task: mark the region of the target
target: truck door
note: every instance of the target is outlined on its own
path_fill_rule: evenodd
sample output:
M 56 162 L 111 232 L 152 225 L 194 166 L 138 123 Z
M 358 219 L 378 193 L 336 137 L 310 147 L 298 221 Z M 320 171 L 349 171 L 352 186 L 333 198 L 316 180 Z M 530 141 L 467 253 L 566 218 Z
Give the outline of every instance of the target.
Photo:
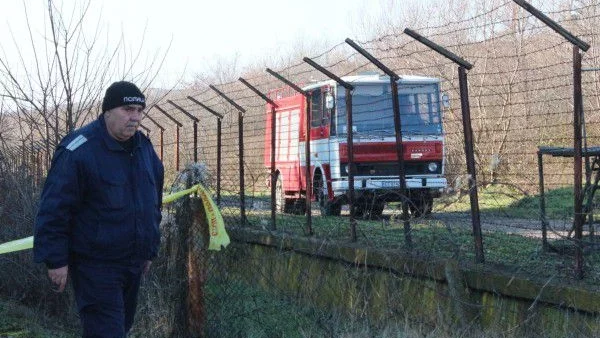
M 311 93 L 311 135 L 310 133 L 312 141 L 329 138 L 330 112 L 331 110 L 326 108 L 326 93 L 330 90 L 329 86 L 314 89 Z

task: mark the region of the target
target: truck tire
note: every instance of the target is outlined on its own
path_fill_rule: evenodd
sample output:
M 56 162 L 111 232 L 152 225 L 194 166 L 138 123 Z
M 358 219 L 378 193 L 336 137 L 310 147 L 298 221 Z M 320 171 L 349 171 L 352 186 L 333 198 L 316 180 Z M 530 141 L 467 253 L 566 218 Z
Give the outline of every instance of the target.
M 330 201 L 324 201 L 324 203 L 319 202 L 320 211 L 322 216 L 340 216 L 341 214 L 341 210 L 342 208 L 340 203 L 338 203 Z
M 328 198 L 326 182 L 323 178 L 322 174 L 320 172 L 315 176 L 314 185 L 316 194 L 318 201 L 320 211 L 322 216 L 341 216 L 341 203 L 334 201 L 330 201 Z
M 424 196 L 420 196 L 411 200 L 409 203 L 409 209 L 413 217 L 420 217 L 430 215 L 432 211 L 433 205 L 433 197 L 427 195 Z
M 373 219 L 377 219 L 382 217 L 383 211 L 385 207 L 385 203 L 381 202 L 376 202 L 378 203 L 374 203 L 371 209 L 370 214 L 370 218 Z
M 306 199 L 304 198 L 300 198 L 296 199 L 290 199 L 290 212 L 295 215 L 304 215 L 306 212 Z
M 355 203 L 355 210 L 354 217 L 360 219 L 377 219 L 381 217 L 385 206 L 385 202 L 379 202 L 367 203 L 364 202 L 360 203 Z
M 355 203 L 354 206 L 354 214 L 353 216 L 358 219 L 362 218 L 366 213 L 366 205 L 363 203 Z

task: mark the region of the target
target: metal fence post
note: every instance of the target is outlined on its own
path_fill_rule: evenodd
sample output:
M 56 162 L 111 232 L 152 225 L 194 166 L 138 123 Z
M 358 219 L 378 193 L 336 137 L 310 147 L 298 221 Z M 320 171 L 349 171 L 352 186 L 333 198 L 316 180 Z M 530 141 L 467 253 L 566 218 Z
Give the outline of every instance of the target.
M 195 103 L 199 105 L 217 118 L 217 176 L 216 199 L 216 204 L 221 207 L 221 168 L 222 140 L 222 131 L 221 133 L 223 115 L 218 113 L 214 110 L 190 96 L 187 96 L 188 99 Z
M 156 126 L 160 129 L 160 144 L 159 157 L 161 161 L 163 161 L 163 157 L 164 137 L 164 130 L 166 129 L 155 120 L 151 117 L 149 115 L 149 109 L 145 116 L 147 118 Z
M 406 28 L 404 32 L 411 37 L 459 65 L 458 71 L 459 75 L 459 84 L 461 100 L 461 105 L 463 128 L 464 142 L 467 170 L 469 177 L 469 192 L 471 208 L 471 213 L 473 233 L 475 245 L 475 259 L 476 263 L 484 263 L 483 241 L 481 227 L 479 205 L 476 178 L 476 172 L 473 145 L 473 137 L 471 121 L 467 75 L 466 70 L 471 69 L 473 66 L 468 62 L 441 46 L 431 41 L 410 29 Z
M 581 113 L 583 109 L 581 82 L 581 75 L 582 71 L 580 50 L 586 51 L 590 48 L 589 44 L 578 38 L 530 4 L 522 0 L 512 0 L 563 37 L 573 45 L 574 108 L 574 221 L 573 226 L 575 230 L 576 248 L 575 277 L 579 279 L 583 278 L 583 271 L 582 234 L 583 221 L 581 184 L 582 180 L 582 132 Z
M 156 104 L 152 107 L 154 107 L 163 114 L 176 124 L 176 149 L 175 153 L 176 171 L 179 171 L 179 130 L 183 125 L 169 114 L 157 104 Z M 162 146 L 161 148 L 161 154 L 162 152 Z
M 582 94 L 582 60 L 579 47 L 573 45 L 573 69 L 574 113 L 573 127 L 574 129 L 574 225 L 576 250 L 575 261 L 575 272 L 576 278 L 583 279 L 583 250 L 582 246 L 583 220 L 583 206 L 582 181 L 583 177 L 582 172 L 582 125 L 581 114 L 583 105 Z
M 249 88 L 256 94 L 269 104 L 271 108 L 271 130 L 270 159 L 270 163 L 271 207 L 271 229 L 274 230 L 276 229 L 276 188 L 277 178 L 275 164 L 276 140 L 276 109 L 278 106 L 276 103 L 249 83 L 244 79 L 240 77 L 239 80 L 241 82 Z
M 306 136 L 305 141 L 307 144 L 305 147 L 305 152 L 306 180 L 306 195 L 305 193 L 306 201 L 306 230 L 308 235 L 313 235 L 312 223 L 311 202 L 310 200 L 312 187 L 311 183 L 310 174 L 310 120 L 311 114 L 310 95 L 298 86 L 277 73 L 268 68 L 267 67 L 266 71 L 287 85 L 291 88 L 305 97 L 306 103 Z
M 459 83 L 461 99 L 461 104 L 463 127 L 465 153 L 467 165 L 467 172 L 469 176 L 469 193 L 471 208 L 471 212 L 474 240 L 475 238 L 475 254 L 477 263 L 484 263 L 483 243 L 480 218 L 480 214 L 478 196 L 478 191 L 473 143 L 473 135 L 471 121 L 468 87 L 466 68 L 459 66 Z
M 394 120 L 396 144 L 396 152 L 398 164 L 398 170 L 400 194 L 402 195 L 402 214 L 404 230 L 405 243 L 410 249 L 412 246 L 412 240 L 410 220 L 408 209 L 408 196 L 405 175 L 405 167 L 402 130 L 402 125 L 399 106 L 397 81 L 401 78 L 376 58 L 354 42 L 348 38 L 344 41 L 347 43 L 387 75 L 389 76 L 390 80 Z
M 245 181 L 244 164 L 243 123 L 244 118 L 243 114 L 247 111 L 239 105 L 226 95 L 219 90 L 213 85 L 209 85 L 209 87 L 226 100 L 230 104 L 235 107 L 238 111 L 238 148 L 239 164 L 240 186 L 240 201 L 241 223 L 242 227 L 246 224 L 245 199 Z
M 548 251 L 547 230 L 546 210 L 545 199 L 544 175 L 543 164 L 543 156 L 542 152 L 538 149 L 538 168 L 539 186 L 540 214 L 542 229 L 542 247 L 544 252 Z
M 193 133 L 194 141 L 193 139 L 194 145 L 194 162 L 196 163 L 198 162 L 197 149 L 198 144 L 197 141 L 197 125 L 199 121 L 196 117 L 191 114 L 181 107 L 170 100 L 166 101 L 176 108 L 193 121 Z
M 352 91 L 354 87 L 309 58 L 305 57 L 303 60 L 319 71 L 335 81 L 337 83 L 345 88 L 346 119 L 347 127 L 348 171 L 348 194 L 350 210 L 350 233 L 352 242 L 356 242 L 357 238 L 356 229 L 354 191 L 354 174 L 353 165 L 354 161 L 353 150 L 353 131 L 352 124 L 353 126 L 352 111 Z

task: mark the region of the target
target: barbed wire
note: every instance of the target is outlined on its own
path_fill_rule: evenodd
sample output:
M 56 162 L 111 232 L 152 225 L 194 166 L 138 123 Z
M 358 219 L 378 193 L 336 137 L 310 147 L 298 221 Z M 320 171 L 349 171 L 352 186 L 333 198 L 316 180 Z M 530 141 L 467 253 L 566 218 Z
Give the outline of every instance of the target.
M 573 75 L 571 46 L 554 32 L 521 10 L 514 14 L 514 1 L 504 1 L 467 17 L 439 24 L 423 25 L 413 28 L 473 63 L 475 67 L 468 72 L 471 115 L 479 190 L 486 192 L 492 187 L 504 186 L 507 190 L 493 191 L 481 201 L 482 217 L 487 235 L 493 236 L 506 230 L 539 231 L 532 224 L 539 224 L 539 209 L 529 206 L 529 217 L 513 212 L 515 205 L 500 198 L 510 194 L 514 203 L 538 196 L 538 149 L 540 145 L 573 146 Z M 242 219 L 241 205 L 246 202 L 247 224 L 260 229 L 269 224 L 270 192 L 265 182 L 268 177 L 267 104 L 237 79 L 213 85 L 246 110 L 242 117 L 244 137 L 240 140 L 238 133 L 238 111 L 207 85 L 210 81 L 202 79 L 186 90 L 176 91 L 157 104 L 171 116 L 183 124 L 179 140 L 174 140 L 175 123 L 154 108 L 148 115 L 164 126 L 168 135 L 160 145 L 167 171 L 175 171 L 174 157 L 183 162 L 192 162 L 194 152 L 216 173 L 217 153 L 221 153 L 221 180 L 222 206 L 224 217 L 238 224 Z M 468 201 L 461 206 L 455 198 L 464 197 L 466 177 L 464 138 L 456 65 L 401 33 L 395 32 L 358 42 L 362 47 L 400 75 L 420 74 L 440 79 L 440 87 L 451 94 L 450 107 L 443 112 L 444 168 L 448 186 L 433 212 L 432 219 L 413 217 L 414 222 L 426 221 L 429 227 L 438 219 L 448 231 L 470 224 Z M 375 68 L 361 55 L 342 41 L 309 57 L 341 77 Z M 581 36 L 592 38 L 594 33 L 586 30 L 599 21 L 600 15 L 586 12 L 595 6 L 588 5 L 575 8 L 545 12 Z M 599 95 L 600 85 L 596 77 L 584 77 L 583 89 L 588 99 L 585 111 L 587 140 L 591 146 L 600 142 L 600 103 L 589 100 Z M 557 190 L 571 187 L 573 175 L 572 159 L 544 156 L 544 176 L 546 188 Z M 313 79 L 324 79 L 324 75 L 300 60 L 294 60 L 275 70 L 295 83 L 311 84 Z M 372 233 L 365 229 L 377 222 L 386 226 L 397 221 L 397 203 L 407 196 L 393 196 L 396 200 L 386 204 L 381 220 L 359 219 L 359 231 L 364 241 L 376 241 L 382 238 L 381 232 Z M 392 114 L 385 114 L 392 96 L 355 103 L 356 113 L 369 115 L 371 122 L 388 121 Z M 241 76 L 265 94 L 286 86 L 271 75 L 250 73 Z M 280 213 L 276 216 L 285 220 L 281 227 L 303 234 L 304 217 Z M 221 149 L 217 149 L 217 118 L 189 99 L 188 95 L 222 115 Z M 193 139 L 191 120 L 166 100 L 168 99 L 198 118 L 198 140 Z M 553 211 L 553 225 L 569 224 L 571 215 Z M 32 154 L 16 150 L 3 156 L 16 156 L 13 167 Z M 597 66 L 595 56 L 596 41 L 592 39 L 594 44 L 585 61 L 591 67 Z M 558 225 L 553 234 L 559 239 L 572 240 Z M 346 238 L 348 231 L 324 233 L 331 238 Z M 150 136 L 155 146 L 159 146 L 157 129 L 152 126 Z M 347 223 L 349 211 L 343 208 L 339 223 Z M 279 126 L 300 133 L 300 126 L 283 124 Z M 397 245 L 398 238 L 381 240 L 391 247 Z M 216 194 L 216 182 L 210 180 L 211 193 Z M 403 112 L 407 106 L 401 105 L 401 120 L 409 117 Z M 242 146 L 245 152 L 241 166 L 239 156 Z M 288 156 L 300 158 L 302 149 Z M 507 187 L 516 187 L 517 192 L 509 191 Z M 440 106 L 436 98 L 430 104 Z M 320 211 L 315 204 L 315 216 Z M 21 141 L 18 136 L 12 136 L 14 140 Z M 583 13 L 576 17 L 571 12 Z M 196 140 L 200 147 L 194 149 Z

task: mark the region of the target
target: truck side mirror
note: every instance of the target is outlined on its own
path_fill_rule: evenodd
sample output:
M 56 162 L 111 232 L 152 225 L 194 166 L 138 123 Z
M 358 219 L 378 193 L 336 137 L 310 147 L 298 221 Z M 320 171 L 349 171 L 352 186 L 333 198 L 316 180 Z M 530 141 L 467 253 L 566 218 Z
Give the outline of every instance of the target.
M 329 92 L 326 93 L 325 101 L 325 105 L 327 109 L 333 109 L 334 107 L 334 99 L 333 95 Z

